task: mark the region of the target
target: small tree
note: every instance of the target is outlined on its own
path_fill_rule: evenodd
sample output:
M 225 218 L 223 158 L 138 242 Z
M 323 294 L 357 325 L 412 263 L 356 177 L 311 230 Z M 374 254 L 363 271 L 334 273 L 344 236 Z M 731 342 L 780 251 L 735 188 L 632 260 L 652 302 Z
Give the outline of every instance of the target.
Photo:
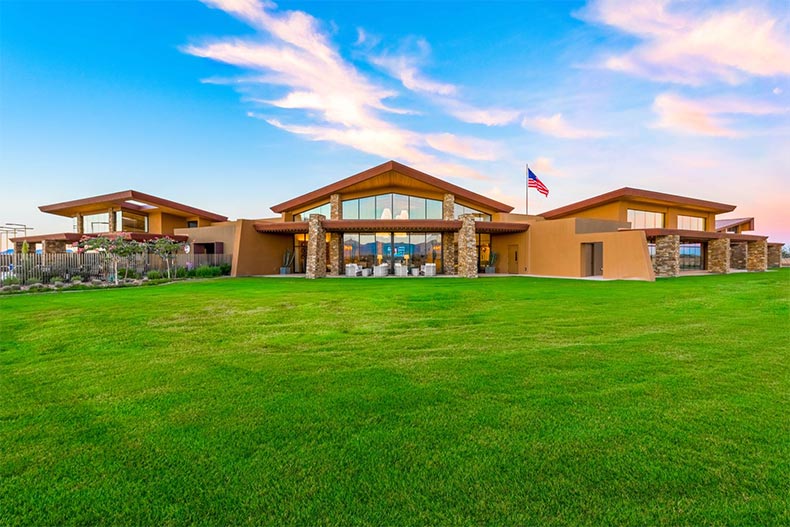
M 119 236 L 112 238 L 99 236 L 97 237 L 83 237 L 80 241 L 80 248 L 84 250 L 91 250 L 96 251 L 104 255 L 105 261 L 111 265 L 114 285 L 119 285 L 118 274 L 118 264 L 121 260 L 126 259 L 135 254 L 142 252 L 142 245 L 138 242 Z
M 179 250 L 184 246 L 184 242 L 180 242 L 166 236 L 164 237 L 156 238 L 148 243 L 148 250 L 161 258 L 166 262 L 168 280 L 171 278 L 171 262 Z

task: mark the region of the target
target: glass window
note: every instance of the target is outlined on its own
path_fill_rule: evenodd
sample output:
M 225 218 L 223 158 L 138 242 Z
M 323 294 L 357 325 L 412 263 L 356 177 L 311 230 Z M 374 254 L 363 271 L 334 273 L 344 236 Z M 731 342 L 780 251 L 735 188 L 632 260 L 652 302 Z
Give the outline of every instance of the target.
M 392 206 L 392 194 L 387 194 L 383 195 L 375 196 L 375 219 L 382 219 L 386 220 L 393 219 Z
M 655 212 L 628 209 L 627 214 L 627 221 L 631 223 L 631 228 L 634 229 L 659 228 L 664 228 L 664 214 Z
M 442 238 L 441 233 L 426 233 L 426 263 L 435 263 L 437 273 L 443 272 L 442 263 Z
M 143 233 L 148 232 L 148 219 L 146 215 L 138 214 L 127 211 L 115 211 L 116 221 L 116 231 L 121 232 L 134 232 Z M 194 223 L 193 227 L 197 227 L 197 221 L 188 222 L 188 228 L 190 223 Z
M 679 251 L 679 262 L 681 270 L 704 270 L 704 262 L 702 254 L 702 244 L 698 243 L 693 243 L 691 244 L 680 244 Z
M 678 215 L 678 229 L 686 230 L 705 231 L 705 218 L 688 216 Z
M 418 197 L 410 196 L 409 199 L 409 219 L 426 219 L 426 199 Z
M 442 210 L 442 202 L 437 200 L 426 199 L 426 219 L 443 219 Z
M 187 227 L 190 228 L 197 228 L 198 226 L 198 221 L 194 220 L 189 220 L 187 223 Z
M 398 194 L 393 194 L 392 199 L 393 207 L 392 211 L 393 219 L 404 220 L 410 219 L 409 212 L 409 197 L 404 195 Z
M 92 214 L 83 216 L 83 231 L 85 234 L 104 233 L 109 232 L 110 228 L 109 219 L 110 221 L 109 213 L 105 212 L 106 213 Z
M 454 208 L 454 216 L 457 220 L 461 215 L 468 214 L 475 214 L 476 221 L 491 221 L 491 216 L 478 210 L 455 203 Z
M 326 203 L 308 210 L 304 211 L 300 213 L 294 214 L 293 221 L 308 221 L 310 214 L 319 214 L 323 215 L 327 218 L 331 217 L 330 216 L 330 204 Z
M 375 197 L 359 198 L 359 219 L 376 219 Z
M 352 263 L 359 263 L 360 253 L 360 244 L 359 239 L 360 235 L 356 233 L 345 233 L 343 237 L 344 265 Z
M 352 200 L 347 200 L 342 202 L 342 219 L 359 219 L 359 199 L 354 199 Z
M 359 234 L 359 255 L 360 265 L 364 265 L 366 267 L 371 268 L 375 265 L 376 245 L 376 234 L 363 234 Z

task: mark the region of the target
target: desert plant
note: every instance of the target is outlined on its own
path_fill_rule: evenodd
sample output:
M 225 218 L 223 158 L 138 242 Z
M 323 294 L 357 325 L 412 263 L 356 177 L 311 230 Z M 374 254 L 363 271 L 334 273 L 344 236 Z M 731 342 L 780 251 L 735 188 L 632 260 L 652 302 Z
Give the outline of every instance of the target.
M 110 238 L 100 236 L 98 237 L 84 237 L 80 242 L 80 248 L 83 250 L 94 250 L 104 255 L 107 262 L 111 265 L 113 278 L 115 285 L 119 284 L 118 269 L 118 265 L 121 260 L 128 259 L 132 256 L 143 251 L 143 245 L 133 240 L 127 239 L 122 236 L 118 236 Z
M 165 260 L 167 268 L 167 277 L 171 279 L 171 263 L 175 256 L 175 255 L 185 244 L 184 242 L 180 242 L 165 236 L 150 241 L 147 246 L 149 250 L 164 260 Z

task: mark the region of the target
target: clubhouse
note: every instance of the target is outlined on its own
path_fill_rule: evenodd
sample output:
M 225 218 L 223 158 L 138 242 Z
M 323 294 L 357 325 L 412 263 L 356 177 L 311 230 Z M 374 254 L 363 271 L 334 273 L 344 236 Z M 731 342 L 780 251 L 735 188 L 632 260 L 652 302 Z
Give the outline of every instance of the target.
M 24 241 L 43 244 L 44 252 L 65 251 L 65 246 L 85 235 L 125 235 L 142 239 L 166 234 L 187 242 L 195 253 L 232 253 L 232 275 L 239 276 L 279 274 L 284 263 L 287 271 L 315 278 L 327 276 L 450 275 L 473 278 L 485 272 L 547 276 L 650 280 L 687 271 L 726 273 L 734 270 L 761 271 L 780 265 L 782 243 L 769 243 L 766 236 L 747 233 L 754 229 L 754 218 L 718 218 L 736 209 L 734 205 L 626 187 L 537 215 L 513 214 L 513 207 L 393 161 L 388 162 L 271 207 L 278 217 L 229 221 L 223 216 L 133 190 L 40 207 L 41 211 L 75 218 L 75 232 L 14 239 L 18 246 Z

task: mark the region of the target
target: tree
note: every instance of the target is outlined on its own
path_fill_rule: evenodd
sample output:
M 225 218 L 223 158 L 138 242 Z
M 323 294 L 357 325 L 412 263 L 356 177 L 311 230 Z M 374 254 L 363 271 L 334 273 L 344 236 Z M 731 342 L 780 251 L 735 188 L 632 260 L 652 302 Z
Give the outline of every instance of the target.
M 174 258 L 176 254 L 185 244 L 165 236 L 166 237 L 160 237 L 148 242 L 148 250 L 166 261 L 168 279 L 171 279 L 171 262 Z
M 84 237 L 80 240 L 79 245 L 81 250 L 96 251 L 104 255 L 105 260 L 112 265 L 112 274 L 115 285 L 119 284 L 118 275 L 118 264 L 121 260 L 127 259 L 135 254 L 141 253 L 143 249 L 143 245 L 136 241 L 120 236 L 110 238 L 99 236 L 97 237 Z

